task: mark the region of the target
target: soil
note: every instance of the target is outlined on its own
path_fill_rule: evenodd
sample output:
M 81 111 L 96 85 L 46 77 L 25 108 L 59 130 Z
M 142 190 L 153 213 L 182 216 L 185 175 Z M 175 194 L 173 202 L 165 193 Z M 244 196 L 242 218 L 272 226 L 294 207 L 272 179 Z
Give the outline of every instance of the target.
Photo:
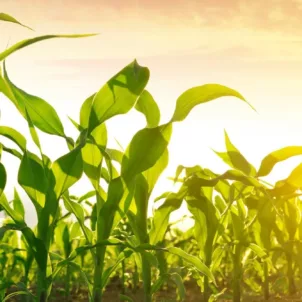
M 48 300 L 51 302 L 88 302 L 87 291 L 83 290 L 74 290 L 72 291 L 68 300 L 64 296 L 64 294 L 59 286 L 55 288 L 53 288 L 52 297 Z M 118 280 L 111 282 L 107 287 L 103 297 L 102 301 L 107 302 L 118 302 L 123 301 L 118 297 L 122 292 L 122 288 L 119 281 Z M 185 283 L 186 291 L 186 295 L 185 302 L 201 302 L 204 300 L 199 288 L 194 281 L 190 281 Z M 177 302 L 176 289 L 171 287 L 165 290 L 162 290 L 155 294 L 153 298 L 153 302 Z M 282 301 L 289 302 L 295 302 L 302 301 L 302 293 L 292 296 L 276 296 L 272 297 L 267 301 L 270 302 Z M 127 289 L 125 295 L 131 298 L 135 302 L 143 302 L 143 288 L 139 288 L 135 291 L 131 290 L 132 289 Z M 259 302 L 266 301 L 260 296 L 251 296 L 245 295 L 242 300 L 242 302 Z M 227 299 L 219 298 L 218 301 L 221 302 L 231 302 L 233 299 Z M 14 302 L 21 301 L 18 297 L 7 300 L 10 302 Z

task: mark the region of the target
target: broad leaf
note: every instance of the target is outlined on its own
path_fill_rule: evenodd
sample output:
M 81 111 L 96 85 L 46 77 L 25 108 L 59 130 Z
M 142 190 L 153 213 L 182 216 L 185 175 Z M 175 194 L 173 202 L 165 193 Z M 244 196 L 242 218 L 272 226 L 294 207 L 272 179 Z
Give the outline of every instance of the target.
M 55 177 L 55 184 L 54 191 L 58 199 L 64 192 L 81 178 L 83 171 L 83 162 L 81 153 L 81 149 L 82 148 L 78 147 L 58 159 L 53 163 L 52 170 Z
M 267 155 L 262 161 L 259 170 L 257 174 L 258 177 L 265 176 L 269 174 L 277 163 L 281 162 L 290 158 L 294 156 L 301 155 L 302 155 L 302 146 L 290 146 L 275 151 Z
M 145 114 L 144 115 L 146 119 L 148 129 L 149 128 L 157 127 L 159 123 L 160 119 L 160 111 L 157 104 L 150 93 L 146 90 L 144 90 L 138 99 L 138 100 L 135 106 L 135 109 L 143 114 Z
M 107 82 L 96 94 L 85 101 L 81 109 L 80 116 L 81 126 L 85 128 L 88 124 L 89 133 L 96 127 L 112 117 L 121 114 L 127 113 L 135 104 L 138 98 L 144 89 L 149 79 L 149 72 L 148 68 L 140 66 L 135 60 L 124 68 Z
M 171 136 L 172 130 L 172 124 L 167 124 L 154 128 L 147 128 L 143 129 L 136 133 L 126 151 L 122 163 L 122 168 L 121 173 L 124 179 L 128 180 L 133 179 L 134 176 L 140 173 L 145 171 L 153 166 L 164 152 L 168 145 Z
M 27 112 L 33 124 L 42 131 L 47 133 L 65 137 L 63 126 L 55 110 L 52 106 L 42 99 L 38 97 L 29 94 L 15 86 L 9 79 L 5 67 L 4 70 L 4 74 L 5 80 L 9 88 L 10 94 L 10 99 L 14 104 L 25 119 L 27 119 Z
M 26 140 L 24 136 L 21 133 L 14 129 L 9 127 L 4 126 L 0 126 L 0 135 L 1 135 L 11 140 L 16 144 L 17 144 L 20 149 L 24 152 L 26 149 Z
M 28 151 L 26 151 L 23 156 L 21 162 L 19 169 L 18 176 L 18 182 L 26 192 L 33 202 L 35 206 L 37 211 L 42 207 L 44 207 L 45 201 L 45 197 L 47 190 L 48 185 L 47 180 L 43 166 L 41 160 L 34 154 Z
M 167 197 L 162 206 L 159 207 L 155 212 L 153 218 L 153 223 L 150 232 L 150 243 L 155 245 L 163 240 L 168 227 L 170 214 L 174 211 L 180 208 L 181 205 L 184 197 L 186 193 L 186 188 L 182 188 L 178 193 L 170 193 Z
M 197 105 L 211 101 L 221 97 L 229 96 L 238 98 L 243 101 L 247 103 L 247 102 L 241 94 L 234 90 L 222 85 L 216 84 L 207 84 L 200 86 L 194 87 L 184 92 L 177 100 L 176 107 L 173 116 L 171 120 L 172 122 L 176 122 L 184 120 L 193 108 Z
M 191 264 L 192 265 L 200 272 L 205 275 L 212 281 L 215 283 L 215 279 L 214 276 L 209 268 L 198 258 L 192 255 L 188 254 L 181 249 L 179 248 L 174 247 L 171 247 L 167 248 L 168 252 L 176 255 L 180 257 Z

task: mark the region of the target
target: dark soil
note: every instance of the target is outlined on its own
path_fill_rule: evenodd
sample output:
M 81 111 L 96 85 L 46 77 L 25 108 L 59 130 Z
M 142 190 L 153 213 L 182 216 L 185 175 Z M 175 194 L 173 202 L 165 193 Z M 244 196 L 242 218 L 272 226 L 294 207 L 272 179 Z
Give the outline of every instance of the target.
M 74 289 L 70 294 L 69 298 L 67 299 L 61 287 L 53 288 L 51 299 L 50 297 L 50 302 L 88 302 L 88 298 L 87 291 L 83 290 L 78 290 Z M 118 297 L 123 291 L 119 280 L 117 280 L 112 282 L 108 285 L 104 294 L 103 301 L 106 302 L 118 302 L 123 301 Z M 194 281 L 189 281 L 185 283 L 186 291 L 186 295 L 185 302 L 201 302 L 204 300 L 199 288 Z M 174 302 L 178 301 L 175 288 L 172 287 L 167 289 L 163 289 L 154 295 L 153 300 L 155 302 Z M 295 302 L 302 301 L 302 294 L 298 294 L 294 296 L 276 296 L 272 297 L 267 301 L 271 302 L 282 301 L 291 302 Z M 127 289 L 125 295 L 131 298 L 135 302 L 143 302 L 143 288 L 138 288 L 135 292 L 131 289 Z M 242 300 L 244 302 L 257 302 L 266 301 L 260 296 L 251 296 L 245 295 Z M 219 301 L 224 302 L 229 302 L 233 300 L 231 299 L 219 298 L 218 302 Z M 13 302 L 22 301 L 21 299 L 16 297 L 7 301 Z

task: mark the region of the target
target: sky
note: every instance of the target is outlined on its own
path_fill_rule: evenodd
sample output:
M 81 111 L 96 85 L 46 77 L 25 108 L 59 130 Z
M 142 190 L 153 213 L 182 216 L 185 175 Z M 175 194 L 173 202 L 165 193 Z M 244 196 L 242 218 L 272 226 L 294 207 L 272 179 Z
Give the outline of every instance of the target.
M 19 0 L 0 0 L 1 11 L 11 15 L 36 30 L 32 32 L 12 24 L 0 23 L 0 50 L 22 39 L 44 34 L 62 33 L 99 33 L 98 36 L 82 39 L 62 39 L 45 41 L 22 50 L 7 59 L 7 67 L 10 78 L 18 86 L 29 93 L 42 97 L 56 108 L 68 134 L 76 136 L 76 131 L 67 119 L 67 115 L 77 120 L 79 109 L 86 98 L 100 89 L 107 80 L 136 57 L 140 65 L 149 67 L 151 75 L 147 88 L 158 103 L 162 113 L 162 122 L 167 121 L 172 115 L 177 97 L 188 88 L 208 83 L 219 83 L 237 90 L 258 110 L 253 112 L 247 105 L 233 98 L 222 98 L 195 108 L 185 121 L 174 126 L 170 149 L 170 163 L 154 193 L 155 196 L 170 188 L 171 184 L 166 178 L 173 175 L 178 164 L 190 166 L 198 164 L 219 173 L 228 169 L 210 149 L 224 150 L 224 128 L 228 133 L 231 139 L 251 163 L 259 167 L 262 158 L 272 151 L 288 145 L 301 145 L 302 79 L 302 29 L 301 24 L 302 0 L 195 0 L 164 0 L 99 1 Z M 107 124 L 113 145 L 115 137 L 125 148 L 136 131 L 144 126 L 143 117 L 132 111 L 129 115 L 115 118 Z M 27 126 L 13 106 L 4 97 L 0 95 L 1 125 L 12 125 L 29 138 Z M 45 152 L 54 160 L 68 151 L 61 139 L 52 136 L 42 135 Z M 6 194 L 11 194 L 10 188 L 15 185 L 18 162 L 6 154 L 4 160 L 9 176 Z M 269 180 L 273 181 L 287 176 L 292 168 L 301 161 L 300 157 L 278 166 L 273 172 Z M 83 181 L 72 190 L 79 194 L 90 189 L 88 182 Z M 27 216 L 30 223 L 34 220 L 33 210 L 27 200 L 28 211 Z

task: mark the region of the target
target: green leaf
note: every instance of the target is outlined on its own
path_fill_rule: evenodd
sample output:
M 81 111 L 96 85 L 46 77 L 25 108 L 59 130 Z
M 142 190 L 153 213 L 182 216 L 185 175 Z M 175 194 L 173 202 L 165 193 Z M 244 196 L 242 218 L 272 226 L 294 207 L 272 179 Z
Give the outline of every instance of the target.
M 297 190 L 301 188 L 302 188 L 302 164 L 300 164 L 295 168 L 293 170 L 288 177 L 284 180 L 279 181 L 276 183 L 274 188 L 269 191 L 274 195 L 285 195 L 293 193 Z
M 216 285 L 214 276 L 209 268 L 198 258 L 192 255 L 188 254 L 181 249 L 179 248 L 174 247 L 170 247 L 166 249 L 168 250 L 168 252 L 178 256 L 180 257 L 191 264 L 200 272 L 205 275 Z
M 10 301 L 11 298 L 21 295 L 24 295 L 33 296 L 30 292 L 24 291 L 18 291 L 11 293 L 6 296 L 5 297 L 2 301 L 2 302 L 9 301 Z
M 63 195 L 64 204 L 67 210 L 75 215 L 76 218 L 84 234 L 87 241 L 91 244 L 92 242 L 92 233 L 85 225 L 85 220 L 84 211 L 80 204 L 77 203 L 70 200 L 68 197 L 64 196 Z
M 166 150 L 161 156 L 155 164 L 155 165 L 136 177 L 135 183 L 134 203 L 133 201 L 130 208 L 131 214 L 128 218 L 134 233 L 142 242 L 146 242 L 148 235 L 148 229 L 147 225 L 148 217 L 149 199 L 151 194 L 158 179 L 166 167 L 168 163 L 168 151 Z M 128 210 L 126 206 L 121 205 L 124 211 Z M 130 213 L 128 211 L 128 216 Z
M 221 97 L 229 96 L 238 98 L 243 101 L 247 103 L 247 102 L 242 95 L 234 90 L 222 85 L 216 84 L 207 84 L 200 86 L 194 87 L 184 92 L 177 100 L 176 107 L 173 116 L 171 120 L 172 122 L 176 122 L 184 120 L 193 108 L 197 105 L 208 102 Z M 249 106 L 254 109 L 251 105 Z
M 21 23 L 13 17 L 12 16 L 5 13 L 0 13 L 0 21 L 2 21 L 11 22 L 22 26 L 28 29 L 33 30 L 33 29 Z
M 119 298 L 121 301 L 134 302 L 134 300 L 128 296 L 121 294 L 119 294 Z
M 133 253 L 133 251 L 128 249 L 126 249 L 120 253 L 117 258 L 115 263 L 104 271 L 102 275 L 102 288 L 104 289 L 106 286 L 112 273 L 117 270 L 120 264 L 126 259 L 130 257 Z
M 199 187 L 216 186 L 220 180 L 235 180 L 239 181 L 244 185 L 249 186 L 253 186 L 257 188 L 263 188 L 263 185 L 256 179 L 252 177 L 248 176 L 237 170 L 229 170 L 227 171 L 221 175 L 217 176 L 216 178 L 208 179 L 194 175 L 189 177 L 185 182 L 186 185 L 190 187 L 194 187 L 195 186 Z
M 82 127 L 86 128 L 88 123 L 89 133 L 96 127 L 110 118 L 114 116 L 127 113 L 135 104 L 138 98 L 144 89 L 149 79 L 149 72 L 148 68 L 140 66 L 136 60 L 124 68 L 107 82 L 96 94 L 85 101 L 81 109 L 80 117 L 81 125 Z
M 2 194 L 6 184 L 7 178 L 6 171 L 4 166 L 0 161 L 0 198 Z
M 25 151 L 20 164 L 18 175 L 18 182 L 26 192 L 33 202 L 38 212 L 41 207 L 44 207 L 45 201 L 45 197 L 48 185 L 47 180 L 43 166 L 41 160 L 34 154 L 28 151 Z
M 28 115 L 32 121 L 33 124 L 42 131 L 47 133 L 65 137 L 63 126 L 55 110 L 52 106 L 42 99 L 38 97 L 29 94 L 15 86 L 9 79 L 4 64 L 4 79 L 9 87 L 10 93 L 10 99 L 14 104 L 25 119 L 28 120 L 26 112 L 27 110 Z
M 103 160 L 103 153 L 107 143 L 107 130 L 105 124 L 101 124 L 92 131 L 91 136 L 93 138 L 86 142 L 85 146 L 82 149 L 83 166 L 84 172 L 91 182 L 95 189 L 98 189 L 101 175 L 101 168 Z
M 0 62 L 2 61 L 10 55 L 15 52 L 21 49 L 30 45 L 44 40 L 56 38 L 78 38 L 94 36 L 97 34 L 83 34 L 81 35 L 45 35 L 29 39 L 23 40 L 15 44 L 7 49 L 1 53 L 0 54 Z
M 186 189 L 182 188 L 178 193 L 170 193 L 167 197 L 162 206 L 159 207 L 154 213 L 152 226 L 150 232 L 150 243 L 154 245 L 162 241 L 163 241 L 169 222 L 169 218 L 171 213 L 176 210 L 179 209 L 182 203 L 184 197 L 186 193 Z
M 198 198 L 186 198 L 186 203 L 187 201 L 189 211 L 192 213 L 195 221 L 194 230 L 194 234 L 198 245 L 200 249 L 200 254 L 207 264 L 211 263 L 213 244 L 218 225 L 217 211 L 215 207 L 210 200 L 202 196 Z
M 253 243 L 251 243 L 250 242 L 249 247 L 259 258 L 265 258 L 267 255 L 267 253 L 259 246 Z
M 81 178 L 83 171 L 83 162 L 81 152 L 81 147 L 78 147 L 58 159 L 53 163 L 52 170 L 55 177 L 55 186 L 54 191 L 58 199 L 64 192 Z
M 14 129 L 9 127 L 4 126 L 0 126 L 0 135 L 1 135 L 11 140 L 16 144 L 17 144 L 20 149 L 24 152 L 26 149 L 26 140 L 24 136 L 21 133 Z
M 15 211 L 21 215 L 24 220 L 25 213 L 25 210 L 23 204 L 17 191 L 15 187 L 14 192 L 13 206 Z
M 232 144 L 226 131 L 225 132 L 225 142 L 228 155 L 232 164 L 232 167 L 241 171 L 247 175 L 254 176 L 256 175 L 256 170 L 246 159 L 234 145 Z
M 157 104 L 150 93 L 146 90 L 144 90 L 138 99 L 138 100 L 135 106 L 135 109 L 140 112 L 146 117 L 147 127 L 150 128 L 157 127 L 159 123 L 160 119 L 160 111 Z
M 19 213 L 15 210 L 11 208 L 9 204 L 5 195 L 6 194 L 1 194 L 0 197 L 0 204 L 1 206 L 12 219 L 19 225 L 24 225 L 24 220 L 21 214 Z
M 172 124 L 164 124 L 166 125 L 159 126 L 155 128 L 145 128 L 136 133 L 128 147 L 125 153 L 122 163 L 121 173 L 124 179 L 128 180 L 133 178 L 136 175 L 154 166 L 157 161 L 167 148 L 171 136 L 172 130 Z
M 20 159 L 21 161 L 22 157 L 22 154 L 18 151 L 15 149 L 8 148 L 0 144 L 0 148 L 1 146 L 3 150 L 4 151 Z
M 302 146 L 290 146 L 275 151 L 267 155 L 262 161 L 259 169 L 257 175 L 259 177 L 268 175 L 272 170 L 277 163 L 281 162 L 290 158 L 294 156 L 301 155 L 302 155 Z
M 173 280 L 177 287 L 178 291 L 178 295 L 181 301 L 184 301 L 185 299 L 186 294 L 186 290 L 181 276 L 180 275 L 176 273 L 172 273 L 171 275 L 171 279 Z

